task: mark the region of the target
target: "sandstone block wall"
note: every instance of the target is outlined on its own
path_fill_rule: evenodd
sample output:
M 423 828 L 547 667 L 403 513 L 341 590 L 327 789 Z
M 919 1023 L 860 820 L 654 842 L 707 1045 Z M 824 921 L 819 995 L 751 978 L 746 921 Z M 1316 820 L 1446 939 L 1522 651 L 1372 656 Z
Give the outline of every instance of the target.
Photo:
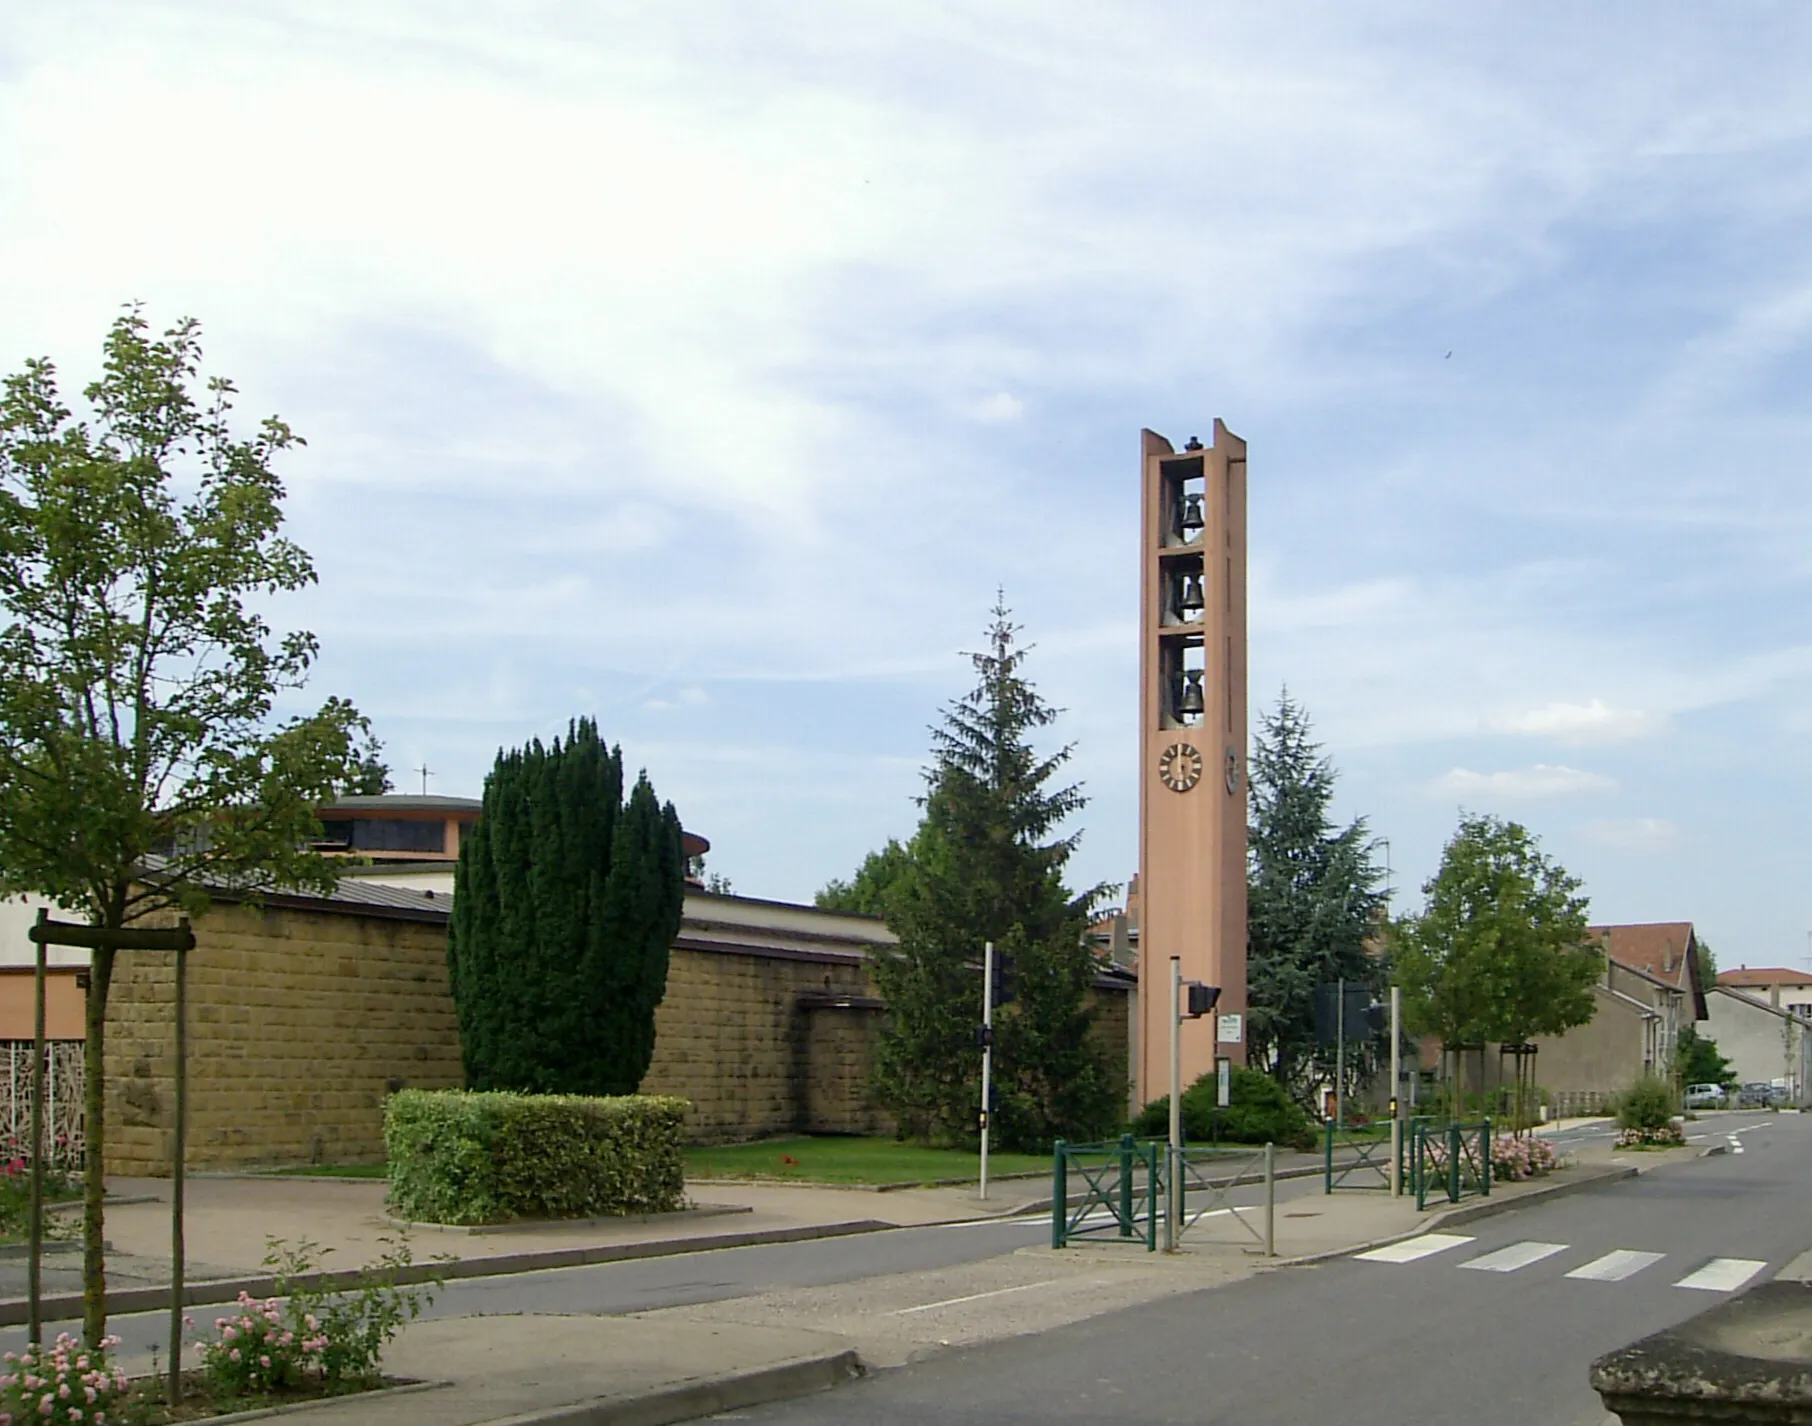
M 860 996 L 868 992 L 866 969 L 860 962 L 795 959 L 676 948 L 672 954 L 666 996 L 656 1015 L 656 1049 L 643 1092 L 687 1097 L 694 1104 L 687 1135 L 696 1142 L 729 1142 L 820 1128 L 830 1131 L 859 1128 L 873 1119 L 866 1107 L 866 1063 L 858 1071 L 847 1052 L 850 1032 L 826 1028 L 814 1035 L 814 1022 L 838 1012 L 801 1007 L 800 996 L 826 992 Z M 809 1096 L 815 1062 L 828 1081 Z
M 444 924 L 333 913 L 218 905 L 199 920 L 189 970 L 189 1094 L 188 1165 L 198 1170 L 316 1162 L 381 1162 L 382 1106 L 385 1095 L 399 1087 L 457 1087 L 462 1083 L 459 1043 L 446 972 Z M 173 1130 L 173 953 L 129 952 L 118 958 L 108 1009 L 107 1171 L 114 1174 L 167 1174 Z

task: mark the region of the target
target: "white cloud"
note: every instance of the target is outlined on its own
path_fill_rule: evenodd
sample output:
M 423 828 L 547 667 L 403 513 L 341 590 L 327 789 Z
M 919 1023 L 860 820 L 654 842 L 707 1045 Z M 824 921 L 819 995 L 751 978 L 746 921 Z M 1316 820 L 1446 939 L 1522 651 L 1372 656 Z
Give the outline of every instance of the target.
M 989 424 L 1010 422 L 1018 419 L 1025 410 L 1025 403 L 1009 393 L 1002 391 L 970 404 L 966 409 L 968 414 L 977 421 Z
M 1574 744 L 1639 738 L 1659 731 L 1666 723 L 1662 716 L 1636 709 L 1611 707 L 1598 697 L 1586 703 L 1556 701 L 1515 713 L 1501 715 L 1488 720 L 1487 727 L 1495 732 L 1548 737 L 1564 743 Z
M 1430 790 L 1436 794 L 1466 801 L 1524 801 L 1604 793 L 1616 790 L 1616 781 L 1607 776 L 1562 765 L 1536 764 L 1528 768 L 1485 773 L 1457 766 L 1432 783 Z
M 1678 843 L 1682 830 L 1677 822 L 1661 818 L 1639 817 L 1622 819 L 1598 819 L 1587 823 L 1584 829 L 1586 836 L 1599 844 L 1615 848 L 1640 851 L 1661 849 Z

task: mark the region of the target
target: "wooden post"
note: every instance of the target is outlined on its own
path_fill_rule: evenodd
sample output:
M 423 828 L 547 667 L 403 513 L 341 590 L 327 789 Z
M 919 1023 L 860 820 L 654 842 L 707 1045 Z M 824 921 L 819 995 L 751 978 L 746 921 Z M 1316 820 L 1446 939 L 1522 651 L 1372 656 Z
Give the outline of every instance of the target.
M 172 1153 L 172 1280 L 169 1316 L 169 1362 L 168 1401 L 173 1406 L 181 1402 L 183 1304 L 185 1267 L 184 1200 L 186 1144 L 187 1073 L 186 1060 L 187 1034 L 186 1011 L 187 949 L 175 950 L 175 977 L 174 1078 L 175 1084 L 174 1139 Z M 186 917 L 179 923 L 186 934 L 190 927 Z
M 46 943 L 41 937 L 35 939 L 34 1053 L 31 1082 L 30 1136 L 31 1140 L 28 1290 L 29 1302 L 28 1344 L 35 1356 L 42 1346 L 41 1252 L 42 1246 L 44 1177 L 44 1126 L 43 1122 L 46 1039 Z M 48 911 L 40 907 L 36 921 L 41 931 L 47 919 Z

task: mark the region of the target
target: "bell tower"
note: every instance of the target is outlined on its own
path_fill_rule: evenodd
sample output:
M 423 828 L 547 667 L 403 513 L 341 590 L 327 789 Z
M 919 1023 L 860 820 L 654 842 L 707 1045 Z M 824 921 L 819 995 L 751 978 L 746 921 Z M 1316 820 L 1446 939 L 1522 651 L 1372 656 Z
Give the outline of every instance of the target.
M 1182 978 L 1220 988 L 1214 1014 L 1184 1025 L 1180 1039 L 1183 1087 L 1213 1068 L 1216 1053 L 1244 1063 L 1246 994 L 1247 664 L 1246 603 L 1246 444 L 1216 419 L 1210 447 L 1192 438 L 1180 452 L 1151 430 L 1142 432 L 1139 1016 L 1138 1098 L 1145 1103 L 1168 1091 L 1171 957 L 1179 957 Z

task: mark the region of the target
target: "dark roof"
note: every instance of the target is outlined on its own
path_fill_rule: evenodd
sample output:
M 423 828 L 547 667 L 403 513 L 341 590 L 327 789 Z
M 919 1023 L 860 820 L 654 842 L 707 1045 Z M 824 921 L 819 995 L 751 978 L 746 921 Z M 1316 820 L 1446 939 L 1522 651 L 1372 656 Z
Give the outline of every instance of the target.
M 482 811 L 482 802 L 478 799 L 434 795 L 384 794 L 380 795 L 344 797 L 319 808 L 318 813 L 365 811 L 440 811 L 452 813 L 468 812 L 476 814 Z

